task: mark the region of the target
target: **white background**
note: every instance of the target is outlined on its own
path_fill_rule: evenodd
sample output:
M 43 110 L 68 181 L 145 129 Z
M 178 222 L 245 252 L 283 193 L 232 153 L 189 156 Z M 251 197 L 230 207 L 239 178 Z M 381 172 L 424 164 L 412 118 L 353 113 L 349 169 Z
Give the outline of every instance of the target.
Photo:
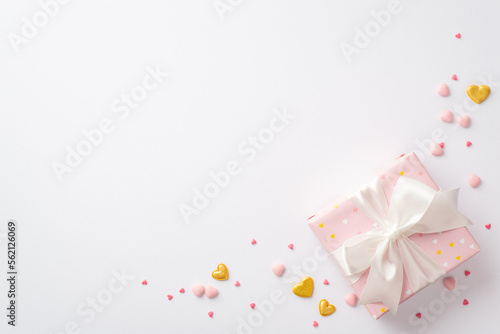
M 492 333 L 498 309 L 499 287 L 498 218 L 500 95 L 500 3 L 491 1 L 401 1 L 400 12 L 348 61 L 340 49 L 341 42 L 353 45 L 356 31 L 375 20 L 370 11 L 386 10 L 390 1 L 233 1 L 232 10 L 219 15 L 211 1 L 152 1 L 72 0 L 16 52 L 8 39 L 9 33 L 21 34 L 22 17 L 30 18 L 41 9 L 37 1 L 2 1 L 0 5 L 0 216 L 3 234 L 9 218 L 19 223 L 18 262 L 19 275 L 17 328 L 7 327 L 5 314 L 7 284 L 1 279 L 1 333 L 65 333 L 66 324 L 77 323 L 79 333 L 237 333 L 238 324 L 252 316 L 261 322 L 247 333 L 445 333 Z M 470 229 L 483 251 L 452 273 L 463 287 L 456 299 L 415 326 L 409 319 L 438 298 L 443 286 L 439 281 L 400 306 L 398 316 L 386 315 L 376 322 L 361 305 L 353 309 L 342 301 L 350 290 L 331 262 L 314 260 L 318 244 L 305 219 L 348 189 L 402 153 L 421 150 L 425 167 L 444 190 L 461 186 L 460 209 L 476 224 Z M 103 118 L 111 118 L 116 128 L 60 183 L 52 167 L 53 161 L 64 163 L 67 145 L 73 148 L 83 139 L 82 130 L 95 129 Z M 180 204 L 192 205 L 194 188 L 201 189 L 210 181 L 209 172 L 223 170 L 232 159 L 240 162 L 241 172 L 187 225 L 179 212 Z M 111 102 L 140 85 L 148 67 L 158 66 L 171 74 L 123 121 L 111 109 Z M 276 107 L 296 116 L 250 163 L 236 148 L 269 125 Z M 77 312 L 78 306 L 104 292 L 116 271 L 123 270 L 134 279 L 92 318 Z M 310 300 L 292 295 L 293 267 L 314 278 L 317 286 Z M 490 84 L 490 97 L 478 107 L 467 103 L 465 88 L 471 84 Z M 457 114 L 470 113 L 472 123 L 469 129 L 441 122 L 438 114 L 447 107 Z M 435 130 L 445 133 L 445 155 L 435 158 L 418 144 L 431 142 Z M 212 300 L 194 297 L 189 287 L 196 282 L 217 286 L 220 295 Z M 259 304 L 275 291 L 282 292 L 284 300 L 264 316 Z M 324 297 L 338 308 L 333 316 L 322 318 L 317 311 L 318 301 Z M 229 267 L 230 279 L 222 283 L 211 279 L 211 273 L 221 261 Z M 274 260 L 286 264 L 288 277 L 276 278 L 269 269 Z M 482 176 L 483 184 L 474 190 L 467 185 L 470 172 Z M 443 99 L 434 90 L 442 81 L 450 85 L 451 95 Z M 5 240 L 1 240 L 1 262 L 6 263 Z M 468 278 L 463 275 L 465 268 L 473 272 Z M 247 304 L 258 303 L 254 311 Z M 463 297 L 471 304 L 462 306 Z M 326 277 L 331 285 L 321 284 Z

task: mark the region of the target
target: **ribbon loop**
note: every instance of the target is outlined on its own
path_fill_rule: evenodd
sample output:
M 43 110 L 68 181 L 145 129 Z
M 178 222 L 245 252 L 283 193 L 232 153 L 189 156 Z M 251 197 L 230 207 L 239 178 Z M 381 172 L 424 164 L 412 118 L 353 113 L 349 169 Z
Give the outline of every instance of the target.
M 350 284 L 354 284 L 369 268 L 370 270 L 366 284 L 360 300 L 362 304 L 377 302 L 383 302 L 394 315 L 399 305 L 405 271 L 412 289 L 415 293 L 445 274 L 444 270 L 430 255 L 407 237 L 415 233 L 433 233 L 453 229 L 471 224 L 469 220 L 457 210 L 458 189 L 450 191 L 437 191 L 418 181 L 407 177 L 401 176 L 396 183 L 389 206 L 382 186 L 378 178 L 371 179 L 349 197 L 356 207 L 379 226 L 372 230 L 352 237 L 344 242 L 343 246 L 334 251 L 332 255 Z

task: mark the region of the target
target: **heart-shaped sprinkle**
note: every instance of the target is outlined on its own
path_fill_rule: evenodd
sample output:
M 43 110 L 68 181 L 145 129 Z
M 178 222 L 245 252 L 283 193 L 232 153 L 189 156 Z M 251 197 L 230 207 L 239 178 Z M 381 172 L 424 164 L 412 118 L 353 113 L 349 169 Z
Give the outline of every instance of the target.
M 457 80 L 457 75 L 455 74 L 454 73 L 451 77 L 452 80 Z
M 191 288 L 192 291 L 195 296 L 200 297 L 205 293 L 205 288 L 202 284 L 196 283 L 198 284 L 193 284 Z
M 324 226 L 324 224 L 322 223 L 318 225 L 320 226 L 318 227 L 323 228 Z
M 470 187 L 476 188 L 481 182 L 481 181 L 480 177 L 474 174 L 470 174 L 472 175 L 469 175 L 469 179 L 468 179 Z
M 256 308 L 255 307 L 255 303 L 251 303 L 249 304 L 252 309 Z
M 466 144 L 467 147 L 469 147 L 473 144 L 469 141 L 467 141 Z
M 288 248 L 292 250 L 294 249 L 294 247 L 293 243 L 292 243 L 288 245 Z
M 449 245 L 450 247 L 454 247 L 454 243 L 452 241 Z
M 356 306 L 357 302 L 357 297 L 354 293 L 350 293 L 350 294 L 345 295 L 344 299 L 346 303 L 347 304 L 352 307 Z
M 346 220 L 345 218 L 342 222 L 343 224 L 347 224 L 348 222 L 347 218 Z
M 240 282 L 239 281 L 235 281 L 235 284 L 233 284 L 237 287 L 241 286 L 240 285 Z
M 329 282 L 326 278 L 323 282 L 324 285 L 329 285 Z
M 492 228 L 491 227 L 491 224 L 487 224 L 484 226 L 488 229 Z
M 435 156 L 440 156 L 444 153 L 443 148 L 440 144 L 436 143 L 433 143 L 430 150 L 431 154 Z
M 459 254 L 456 258 L 457 260 L 461 260 L 459 259 L 461 258 Z
M 321 316 L 328 316 L 334 313 L 336 310 L 335 306 L 330 304 L 329 303 L 326 299 L 324 299 L 320 301 L 319 306 L 319 311 Z
M 317 327 L 318 325 L 319 324 L 315 321 L 313 321 L 313 325 L 312 323 L 313 327 Z
M 444 142 L 440 142 L 439 145 L 441 148 L 444 148 Z
M 490 88 L 488 86 L 484 85 L 479 86 L 479 87 L 475 85 L 472 85 L 467 88 L 467 94 L 471 100 L 478 104 L 482 103 L 488 96 L 490 92 Z
M 185 289 L 183 288 L 182 287 L 179 291 L 179 293 L 185 293 Z
M 383 313 L 387 312 L 386 311 L 385 307 L 384 309 L 383 307 L 380 311 Z
M 436 90 L 437 94 L 444 97 L 448 96 L 450 93 L 448 85 L 444 83 L 443 83 L 439 85 Z
M 214 286 L 208 285 L 205 289 L 205 295 L 209 298 L 215 298 L 218 294 L 218 290 Z
M 418 174 L 420 176 L 424 175 L 423 174 L 423 171 L 419 171 Z
M 453 122 L 454 118 L 453 114 L 450 110 L 446 109 L 447 110 L 443 110 L 440 115 L 440 119 L 445 122 L 449 123 Z
M 147 283 L 148 285 L 147 280 L 143 280 L 142 283 L 142 285 L 147 285 Z
M 469 247 L 469 248 L 474 249 L 475 245 L 474 247 L 474 244 L 471 244 Z
M 402 176 L 404 176 L 404 171 L 401 171 L 400 174 Z
M 252 239 L 251 242 L 252 245 L 255 245 L 257 243 L 255 239 Z
M 334 208 L 337 209 L 338 209 L 338 204 L 334 204 Z
M 444 265 L 442 266 L 447 267 L 448 265 L 448 263 L 446 262 L 442 264 Z
M 170 300 L 174 297 L 173 296 L 168 294 L 167 296 L 168 300 Z
M 335 238 L 335 234 L 331 234 L 330 236 L 331 238 Z
M 281 277 L 283 274 L 285 270 L 285 266 L 281 263 L 277 263 L 279 262 L 272 264 L 271 269 L 274 274 L 279 277 Z
M 468 305 L 469 303 L 467 299 L 464 299 L 463 301 L 463 305 Z
M 463 115 L 458 118 L 457 121 L 459 125 L 465 128 L 468 128 L 470 125 L 471 120 L 469 115 Z
M 470 275 L 472 273 L 470 271 L 466 270 L 465 269 L 464 273 L 466 277 Z
M 301 282 L 298 283 L 293 286 L 292 290 L 295 295 L 302 297 L 310 297 L 312 294 L 314 287 L 314 282 L 312 278 L 310 277 L 304 277 Z
M 209 313 L 208 311 L 208 316 L 212 318 L 213 318 L 214 312 L 210 311 Z
M 431 241 L 435 244 L 437 244 L 438 240 L 437 242 L 437 239 L 435 239 Z
M 420 312 L 418 313 L 416 313 L 416 317 L 419 319 L 421 319 L 422 316 Z
M 228 270 L 225 264 L 222 263 L 218 265 L 217 270 L 214 270 L 212 273 L 212 277 L 217 280 L 227 280 L 229 275 Z
M 439 250 L 436 252 L 439 256 L 441 254 L 441 250 Z
M 461 34 L 459 33 L 458 33 L 454 36 L 459 39 L 461 38 Z
M 465 239 L 463 237 L 460 241 L 460 243 L 463 243 L 461 244 L 465 243 Z
M 446 288 L 451 291 L 452 290 L 454 289 L 456 284 L 456 280 L 452 277 L 447 277 L 443 279 L 443 283 Z

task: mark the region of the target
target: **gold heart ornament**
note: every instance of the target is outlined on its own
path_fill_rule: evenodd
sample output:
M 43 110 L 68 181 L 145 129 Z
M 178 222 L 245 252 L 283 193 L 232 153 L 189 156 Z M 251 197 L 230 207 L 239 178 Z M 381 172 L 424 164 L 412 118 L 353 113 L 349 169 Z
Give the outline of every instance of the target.
M 222 281 L 223 280 L 227 280 L 229 275 L 227 267 L 223 263 L 219 264 L 217 270 L 215 270 L 212 272 L 212 276 L 214 279 Z
M 328 316 L 334 313 L 336 310 L 335 306 L 330 304 L 329 303 L 326 299 L 324 299 L 320 301 L 319 306 L 319 311 L 321 316 Z
M 467 89 L 467 94 L 471 100 L 478 104 L 482 103 L 488 96 L 490 92 L 490 90 L 489 86 L 483 85 L 479 86 L 479 87 L 475 85 L 470 85 Z
M 310 277 L 304 277 L 301 282 L 294 285 L 292 289 L 293 293 L 298 296 L 303 297 L 310 297 L 312 294 L 314 287 L 314 283 L 312 278 Z

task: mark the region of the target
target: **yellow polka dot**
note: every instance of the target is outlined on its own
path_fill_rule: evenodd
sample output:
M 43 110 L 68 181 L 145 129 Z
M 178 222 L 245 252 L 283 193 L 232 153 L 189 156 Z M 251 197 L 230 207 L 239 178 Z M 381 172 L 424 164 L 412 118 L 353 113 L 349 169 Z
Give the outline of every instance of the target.
M 319 224 L 320 229 L 321 228 L 325 227 L 324 226 L 323 223 Z
M 457 256 L 456 259 L 459 260 L 460 260 L 460 256 Z
M 333 234 L 329 237 L 334 238 L 335 238 L 335 234 Z
M 441 250 L 439 250 L 436 252 L 439 256 L 441 254 Z
M 454 243 L 452 241 L 449 245 L 450 247 L 454 247 Z
M 402 171 L 401 170 L 400 175 L 404 176 L 404 171 Z
M 379 310 L 383 313 L 386 311 L 385 308 L 381 308 L 383 309 Z
M 336 205 L 335 203 L 334 208 L 337 209 L 338 207 L 337 203 Z

